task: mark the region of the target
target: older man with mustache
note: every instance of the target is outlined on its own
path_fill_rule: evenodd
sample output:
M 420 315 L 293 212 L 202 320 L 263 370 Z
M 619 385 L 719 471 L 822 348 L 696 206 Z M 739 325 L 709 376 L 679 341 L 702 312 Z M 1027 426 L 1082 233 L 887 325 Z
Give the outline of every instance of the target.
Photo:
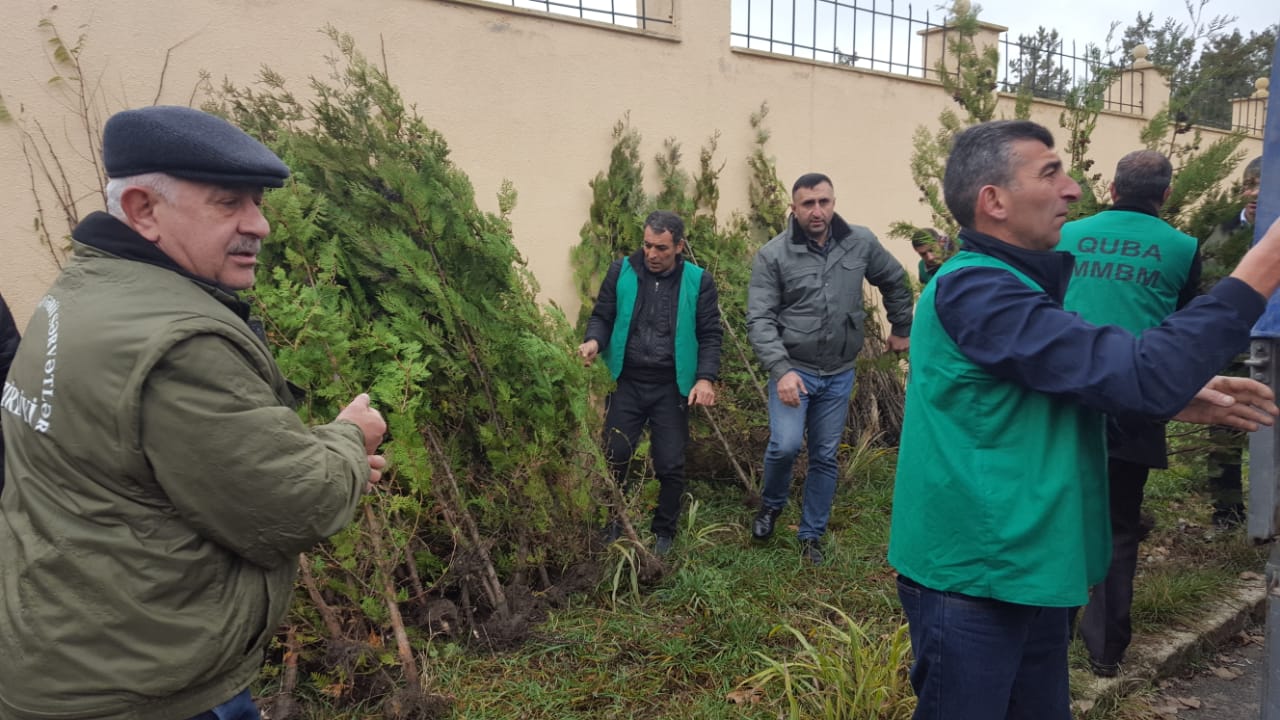
M 258 673 L 264 650 L 290 603 L 298 554 L 347 525 L 359 500 L 386 463 L 375 451 L 387 427 L 365 394 L 354 399 L 332 423 L 308 429 L 294 412 L 294 394 L 273 359 L 260 326 L 235 292 L 252 286 L 258 250 L 270 227 L 260 209 L 264 187 L 282 187 L 289 170 L 268 148 L 220 118 L 184 107 L 151 107 L 119 113 L 105 123 L 103 142 L 108 212 L 91 213 L 73 231 L 73 257 L 37 306 L 4 387 L 2 419 L 8 455 L 6 484 L 0 498 L 0 658 L 0 718 L 90 718 L 254 720 L 260 716 L 246 689 Z

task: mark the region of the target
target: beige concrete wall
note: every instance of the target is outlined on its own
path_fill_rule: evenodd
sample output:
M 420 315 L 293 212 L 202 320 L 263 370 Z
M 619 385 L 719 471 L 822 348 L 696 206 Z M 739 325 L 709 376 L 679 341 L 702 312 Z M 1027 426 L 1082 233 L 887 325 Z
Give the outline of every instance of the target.
M 28 117 L 41 120 L 73 173 L 83 213 L 99 207 L 81 128 L 56 86 L 48 86 L 47 34 L 36 27 L 47 16 L 70 41 L 84 33 L 83 67 L 99 84 L 103 107 L 110 111 L 156 102 L 188 105 L 200 69 L 240 85 L 251 83 L 263 64 L 280 72 L 300 94 L 308 76 L 326 73 L 323 57 L 334 49 L 319 30 L 328 23 L 353 36 L 366 56 L 385 57 L 392 78 L 430 124 L 448 138 L 456 163 L 470 175 L 482 207 L 496 210 L 496 193 L 504 177 L 514 181 L 520 197 L 513 219 L 517 242 L 542 286 L 543 296 L 576 311 L 568 258 L 591 201 L 587 182 L 607 166 L 613 124 L 626 114 L 641 133 L 650 189 L 656 189 L 652 158 L 667 136 L 681 140 L 689 158 L 716 131 L 720 131 L 722 213 L 747 209 L 747 166 L 753 135 L 747 118 L 766 100 L 770 106 L 771 149 L 785 183 L 806 171 L 824 171 L 834 179 L 840 214 L 883 235 L 893 220 L 928 222 L 908 170 L 912 132 L 921 124 L 934 127 L 939 111 L 955 104 L 934 83 L 729 48 L 729 0 L 677 1 L 674 28 L 645 34 L 459 0 L 182 0 L 77 0 L 50 10 L 51 0 L 4 0 L 0 16 L 6 31 L 0 50 L 0 95 L 13 112 L 21 103 Z M 32 230 L 35 205 L 16 127 L 0 124 L 0 173 L 9 189 L 0 203 L 0 289 L 23 323 L 57 267 Z M 1092 155 L 1107 173 L 1119 155 L 1138 146 L 1140 119 L 1108 115 L 1099 122 Z M 1036 106 L 1034 118 L 1056 129 L 1060 107 L 1047 102 Z M 887 243 L 913 268 L 914 256 L 905 243 Z M 1011 100 L 1001 110 L 1012 115 Z

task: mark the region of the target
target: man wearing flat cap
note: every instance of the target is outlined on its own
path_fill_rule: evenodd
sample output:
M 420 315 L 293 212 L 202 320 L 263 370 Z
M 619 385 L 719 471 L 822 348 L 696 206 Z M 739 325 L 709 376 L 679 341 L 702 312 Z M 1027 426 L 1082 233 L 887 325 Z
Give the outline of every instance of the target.
M 265 648 L 290 604 L 298 554 L 342 528 L 386 462 L 375 453 L 386 425 L 362 393 L 329 424 L 308 429 L 293 411 L 294 398 L 247 306 L 234 294 L 253 285 L 257 253 L 269 227 L 260 207 L 264 187 L 282 187 L 289 170 L 269 149 L 220 118 L 183 107 L 151 107 L 115 114 L 104 127 L 103 154 L 107 177 L 107 211 L 86 216 L 73 231 L 73 257 L 37 306 L 4 387 L 2 420 L 7 452 L 6 480 L 0 506 L 0 719 L 61 718 L 249 720 L 260 717 L 246 689 L 258 673 Z

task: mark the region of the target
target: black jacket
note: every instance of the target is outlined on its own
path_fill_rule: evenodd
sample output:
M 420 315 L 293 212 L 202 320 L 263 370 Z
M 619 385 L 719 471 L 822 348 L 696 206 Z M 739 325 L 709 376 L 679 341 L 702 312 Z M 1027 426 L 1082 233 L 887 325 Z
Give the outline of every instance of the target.
M 617 312 L 616 289 L 622 262 L 630 262 L 639 282 L 622 375 L 634 380 L 660 382 L 675 379 L 674 346 L 674 332 L 684 260 L 681 256 L 672 270 L 657 277 L 648 271 L 642 250 L 612 263 L 603 281 L 585 333 L 585 340 L 595 339 L 602 353 L 610 341 Z M 697 311 L 698 364 L 696 378 L 714 381 L 718 378 L 723 329 L 720 323 L 717 288 L 709 272 L 704 272 L 700 284 Z

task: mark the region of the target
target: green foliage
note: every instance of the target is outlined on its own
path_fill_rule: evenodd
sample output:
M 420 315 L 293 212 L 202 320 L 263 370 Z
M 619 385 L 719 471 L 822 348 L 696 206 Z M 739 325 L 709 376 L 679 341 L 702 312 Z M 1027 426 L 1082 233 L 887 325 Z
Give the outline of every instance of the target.
M 948 54 L 952 56 L 953 69 L 949 68 L 946 59 L 940 59 L 935 67 L 944 89 L 967 114 L 967 126 L 993 119 L 997 102 L 996 87 L 997 69 L 999 65 L 999 52 L 993 44 L 978 52 L 974 40 L 979 30 L 978 8 L 963 7 L 963 12 L 956 12 L 962 8 L 953 7 L 948 23 L 949 29 L 955 33 L 948 33 Z
M 274 230 L 262 246 L 260 276 L 253 295 L 283 370 L 309 393 L 302 414 L 317 421 L 332 418 L 349 398 L 366 389 L 386 414 L 391 439 L 384 447 L 392 468 L 387 485 L 366 506 L 365 521 L 350 527 L 317 552 L 309 594 L 330 627 L 309 632 L 316 642 L 301 649 L 305 660 L 394 631 L 419 644 L 425 631 L 399 623 L 400 609 L 426 619 L 431 598 L 452 597 L 470 620 L 513 613 L 506 594 L 534 590 L 584 558 L 593 509 L 592 479 L 601 477 L 599 456 L 588 430 L 584 371 L 566 350 L 573 338 L 566 319 L 537 305 L 533 282 L 512 242 L 509 220 L 477 210 L 471 182 L 450 160 L 446 141 L 405 104 L 383 71 L 366 61 L 346 35 L 328 30 L 339 51 L 328 79 L 311 78 L 312 100 L 303 104 L 285 89 L 283 78 L 264 70 L 258 91 L 226 85 L 212 110 L 221 111 L 276 150 L 294 172 L 288 186 L 268 194 L 263 208 Z M 398 657 L 410 688 L 418 682 L 412 649 L 401 644 Z M 316 613 L 297 608 L 290 622 L 314 628 Z M 499 196 L 505 214 L 516 194 L 508 183 Z M 384 667 L 396 657 L 381 651 L 374 655 Z M 465 637 L 467 626 L 440 631 Z
M 762 102 L 759 110 L 750 116 L 750 123 L 755 133 L 754 149 L 748 159 L 748 165 L 751 171 L 751 181 L 749 186 L 750 218 L 751 225 L 766 239 L 775 236 L 784 229 L 788 218 L 789 196 L 786 187 L 777 176 L 776 162 L 765 150 L 770 134 L 764 124 L 769 112 L 767 102 Z
M 1234 18 L 1220 15 L 1206 18 L 1204 12 L 1210 0 L 1187 2 L 1188 17 L 1185 22 L 1167 18 L 1157 26 L 1153 13 L 1138 13 L 1134 22 L 1125 29 L 1121 46 L 1127 55 L 1137 44 L 1145 44 L 1150 51 L 1149 59 L 1170 82 L 1170 116 L 1185 128 L 1195 123 L 1228 129 L 1231 124 L 1231 99 L 1249 96 L 1255 80 L 1268 74 L 1276 42 L 1276 25 L 1253 32 L 1246 39 L 1237 29 L 1228 34 L 1224 31 Z
M 639 247 L 642 240 L 646 201 L 642 186 L 643 165 L 639 158 L 640 135 L 630 127 L 629 118 L 623 118 L 613 128 L 614 143 L 608 170 L 597 175 L 589 184 L 592 190 L 590 214 L 580 233 L 582 241 L 570 251 L 575 280 L 582 304 L 578 321 L 578 329 L 583 331 L 596 293 L 610 263 Z
M 1222 182 L 1235 168 L 1242 159 L 1242 153 L 1238 150 L 1244 135 L 1236 134 L 1221 137 L 1199 152 L 1200 137 L 1197 131 L 1194 144 L 1189 146 L 1187 151 L 1179 151 L 1175 156 L 1180 163 L 1171 184 L 1170 194 L 1161 211 L 1162 218 L 1185 229 L 1187 224 L 1182 217 L 1189 208 L 1197 207 L 1207 196 L 1217 190 Z
M 744 685 L 759 688 L 780 685 L 787 702 L 787 717 L 797 720 L 801 718 L 817 717 L 829 720 L 859 720 L 870 717 L 892 720 L 910 718 L 915 702 L 908 676 L 910 661 L 910 643 L 906 624 L 876 638 L 862 625 L 836 606 L 824 604 L 826 615 L 807 618 L 814 628 L 805 632 L 790 625 L 779 626 L 774 631 L 788 633 L 801 649 L 796 655 L 782 661 L 761 653 L 767 668 L 744 681 Z
M 1006 83 L 1005 92 L 1026 93 L 1033 97 L 1060 100 L 1064 99 L 1071 84 L 1071 75 L 1055 57 L 1055 53 L 1061 58 L 1063 42 L 1057 30 L 1049 30 L 1040 25 L 1034 35 L 1019 35 L 1017 43 L 1021 53 L 1008 61 L 1010 81 Z
M 1094 171 L 1094 161 L 1087 156 L 1099 115 L 1105 104 L 1106 92 L 1116 78 L 1119 71 L 1103 64 L 1100 50 L 1094 45 L 1086 50 L 1087 64 L 1094 70 L 1088 81 L 1070 88 L 1063 97 L 1064 107 L 1059 116 L 1059 126 L 1067 132 L 1062 146 L 1069 172 L 1081 187 L 1081 199 L 1071 209 L 1071 218 L 1093 215 L 1107 204 L 1108 196 L 1101 173 Z

